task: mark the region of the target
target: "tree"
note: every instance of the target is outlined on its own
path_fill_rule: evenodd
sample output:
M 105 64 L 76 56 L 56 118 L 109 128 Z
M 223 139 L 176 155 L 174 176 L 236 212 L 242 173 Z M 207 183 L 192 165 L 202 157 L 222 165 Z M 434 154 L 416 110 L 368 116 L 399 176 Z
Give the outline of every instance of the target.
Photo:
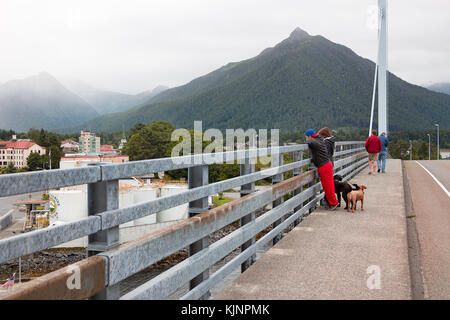
M 60 148 L 58 142 L 58 145 L 53 144 L 47 148 L 46 153 L 45 155 L 42 155 L 42 158 L 46 157 L 46 159 L 42 159 L 43 162 L 47 164 L 49 164 L 49 152 L 51 149 L 51 157 L 52 169 L 58 169 L 59 167 L 60 160 L 63 155 L 63 153 Z
M 11 173 L 15 173 L 17 172 L 17 168 L 14 166 L 12 162 L 10 162 L 7 167 L 5 171 L 3 171 L 7 174 Z
M 43 169 L 42 168 L 42 160 L 41 155 L 35 152 L 33 152 L 28 156 L 27 161 L 27 166 L 29 171 L 34 171 Z
M 129 155 L 131 161 L 137 160 L 161 158 L 165 157 L 170 154 L 171 140 L 171 135 L 175 128 L 168 121 L 155 121 L 147 126 L 143 127 L 136 133 L 131 136 L 124 149 L 124 153 Z
M 130 136 L 131 136 L 137 133 L 146 126 L 146 125 L 142 123 L 138 123 L 132 128 L 131 128 L 129 132 L 130 132 Z

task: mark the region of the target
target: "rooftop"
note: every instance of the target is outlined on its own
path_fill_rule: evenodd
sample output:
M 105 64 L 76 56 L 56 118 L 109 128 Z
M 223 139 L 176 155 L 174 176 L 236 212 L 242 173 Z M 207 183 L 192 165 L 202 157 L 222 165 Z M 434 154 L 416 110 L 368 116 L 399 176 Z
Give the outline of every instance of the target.
M 35 145 L 35 143 L 31 141 L 0 141 L 0 149 L 12 148 L 13 149 L 27 149 L 34 145 Z

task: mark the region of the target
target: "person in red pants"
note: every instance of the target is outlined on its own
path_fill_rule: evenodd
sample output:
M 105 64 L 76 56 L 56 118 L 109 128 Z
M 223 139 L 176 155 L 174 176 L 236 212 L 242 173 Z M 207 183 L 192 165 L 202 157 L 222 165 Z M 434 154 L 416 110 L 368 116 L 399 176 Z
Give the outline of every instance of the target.
M 329 210 L 333 211 L 337 209 L 338 203 L 335 193 L 333 173 L 333 168 L 327 148 L 324 142 L 319 135 L 315 133 L 314 129 L 310 129 L 305 132 L 306 137 L 306 141 L 311 151 L 313 164 L 318 168 L 318 172 L 320 177 L 322 186 L 324 190 L 326 198 L 330 206 Z

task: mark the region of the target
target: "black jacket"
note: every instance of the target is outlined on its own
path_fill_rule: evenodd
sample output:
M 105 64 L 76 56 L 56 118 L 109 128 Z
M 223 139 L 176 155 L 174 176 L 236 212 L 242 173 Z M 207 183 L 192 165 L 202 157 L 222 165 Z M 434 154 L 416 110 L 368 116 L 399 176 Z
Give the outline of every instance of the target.
M 325 142 L 318 136 L 316 136 L 311 139 L 306 141 L 311 151 L 312 161 L 314 165 L 318 168 L 329 162 L 330 162 L 330 156 L 329 156 Z
M 335 144 L 336 140 L 334 136 L 326 138 L 322 141 L 324 141 L 330 158 L 330 162 L 331 160 L 334 165 L 333 157 L 335 148 Z

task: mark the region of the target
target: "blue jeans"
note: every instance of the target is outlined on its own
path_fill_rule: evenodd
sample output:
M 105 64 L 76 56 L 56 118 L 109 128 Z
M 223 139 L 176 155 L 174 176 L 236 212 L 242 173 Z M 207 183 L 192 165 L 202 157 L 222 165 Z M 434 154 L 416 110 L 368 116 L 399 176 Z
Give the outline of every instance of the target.
M 378 168 L 384 173 L 385 171 L 386 160 L 387 156 L 387 152 L 385 151 L 381 151 L 379 154 L 378 160 L 377 163 Z

